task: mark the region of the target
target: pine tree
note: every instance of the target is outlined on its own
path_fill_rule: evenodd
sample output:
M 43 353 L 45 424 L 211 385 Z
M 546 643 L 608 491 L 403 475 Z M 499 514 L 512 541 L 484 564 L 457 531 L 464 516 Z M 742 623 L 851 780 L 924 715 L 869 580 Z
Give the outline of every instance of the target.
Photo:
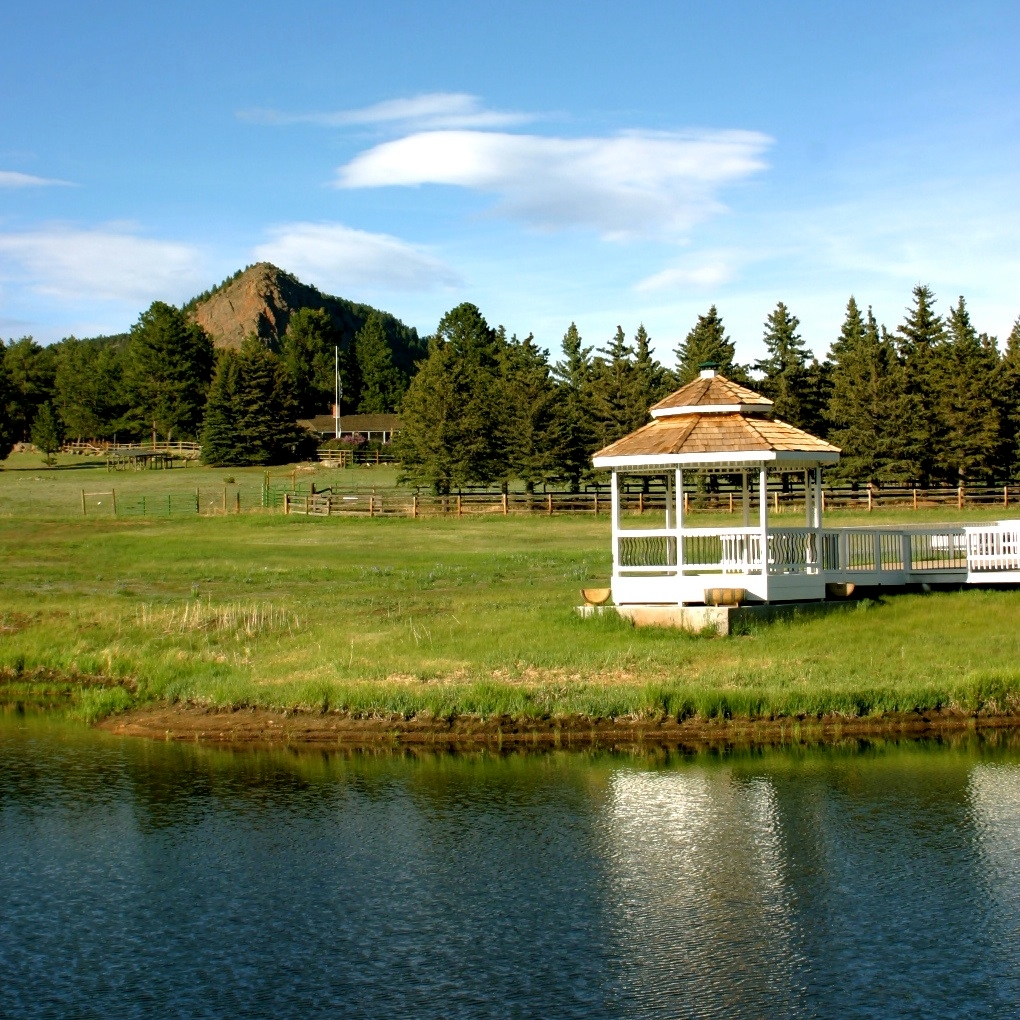
M 602 446 L 608 445 L 632 431 L 634 415 L 634 402 L 637 386 L 633 349 L 628 345 L 622 327 L 618 326 L 613 338 L 605 348 L 601 348 L 592 365 L 591 384 L 593 409 L 599 432 L 599 441 Z
M 840 335 L 831 348 L 831 392 L 826 411 L 830 440 L 843 450 L 836 475 L 857 482 L 873 482 L 902 480 L 906 469 L 903 458 L 904 379 L 892 341 L 879 327 L 870 309 L 866 318 L 862 317 L 855 299 L 851 296 Z
M 239 361 L 237 353 L 231 350 L 224 350 L 220 354 L 215 375 L 207 399 L 204 422 L 201 438 L 201 460 L 208 465 L 221 466 L 242 463 L 245 449 L 245 438 L 239 429 Z
M 715 363 L 720 374 L 736 380 L 745 378 L 745 374 L 735 362 L 735 345 L 725 333 L 724 325 L 713 304 L 706 315 L 699 316 L 697 322 L 675 352 L 677 360 L 677 380 L 680 387 L 697 378 L 702 363 Z
M 118 430 L 123 431 L 121 417 L 128 411 L 123 392 L 123 354 L 110 342 L 79 340 L 71 336 L 60 343 L 57 352 L 54 386 L 54 403 L 67 435 L 83 439 L 94 438 L 111 438 Z
M 429 344 L 429 353 L 403 397 L 401 405 L 402 429 L 394 444 L 408 480 L 428 484 L 440 495 L 470 482 L 506 482 L 510 472 L 508 440 L 510 414 L 506 405 L 507 388 L 500 374 L 504 341 L 501 334 L 490 328 L 477 307 L 465 302 L 445 314 Z
M 957 306 L 950 310 L 947 323 L 948 340 L 942 361 L 945 370 L 941 394 L 940 417 L 945 424 L 944 441 L 937 452 L 937 463 L 947 477 L 960 484 L 973 479 L 990 480 L 1000 456 L 1001 431 L 1000 410 L 995 396 L 999 358 L 994 342 L 986 336 L 979 336 L 970 319 L 964 300 L 960 295 Z
M 291 376 L 280 358 L 254 333 L 244 340 L 237 356 L 237 377 L 235 403 L 237 411 L 236 425 L 242 449 L 232 463 L 258 465 L 286 462 L 294 457 L 305 439 L 304 433 L 296 423 L 297 409 Z
M 340 337 L 328 313 L 320 308 L 302 308 L 292 314 L 282 344 L 281 357 L 291 377 L 299 415 L 309 417 L 328 412 L 334 402 L 336 387 L 337 350 L 340 346 Z M 356 383 L 347 352 L 341 349 L 339 353 L 339 364 L 342 393 L 341 406 L 343 410 L 353 409 L 357 404 Z
M 591 393 L 591 347 L 585 348 L 576 326 L 573 321 L 564 336 L 562 345 L 565 358 L 554 367 L 553 374 L 556 384 L 556 410 L 551 433 L 558 476 L 569 483 L 571 491 L 578 491 L 582 480 L 591 474 L 591 455 L 598 447 Z
M 187 319 L 179 309 L 158 301 L 153 303 L 132 328 L 126 354 L 125 376 L 135 425 L 141 430 L 151 426 L 154 434 L 181 439 L 194 438 L 200 430 L 205 399 L 214 366 L 214 351 L 211 339 L 199 325 Z
M 5 460 L 9 455 L 17 438 L 16 425 L 11 413 L 12 399 L 12 389 L 6 369 L 6 358 L 7 348 L 0 339 L 0 460 Z
M 50 466 L 53 462 L 53 455 L 61 449 L 61 436 L 58 418 L 48 400 L 41 405 L 36 414 L 32 427 L 32 441 L 38 450 L 44 454 L 45 463 Z
M 662 366 L 651 353 L 651 340 L 644 325 L 640 324 L 634 338 L 635 362 L 635 384 L 633 412 L 631 430 L 635 429 L 648 422 L 650 407 L 662 399 L 675 389 L 676 380 L 672 372 Z
M 778 302 L 776 307 L 766 318 L 763 340 L 769 356 L 755 363 L 754 368 L 765 376 L 761 386 L 762 393 L 774 402 L 773 413 L 775 417 L 799 428 L 808 429 L 814 425 L 812 410 L 812 396 L 809 392 L 808 363 L 809 353 L 798 331 L 800 320 L 791 314 L 783 302 Z
M 395 411 L 406 388 L 405 378 L 394 365 L 382 318 L 379 313 L 372 312 L 356 336 L 354 346 L 360 384 L 360 395 L 357 409 L 361 413 L 383 413 Z
M 548 352 L 538 347 L 530 333 L 522 342 L 514 336 L 506 346 L 502 373 L 507 390 L 506 405 L 509 413 L 508 452 L 510 471 L 525 483 L 526 491 L 533 492 L 537 483 L 547 481 L 555 472 L 551 436 L 554 417 L 556 392 L 550 375 Z
M 44 402 L 52 400 L 56 367 L 56 346 L 41 347 L 30 335 L 8 344 L 5 357 L 6 371 L 9 385 L 7 404 L 15 441 L 24 441 L 29 438 L 35 414 Z
M 926 483 L 938 474 L 939 450 L 944 446 L 946 426 L 941 414 L 941 392 L 945 376 L 944 350 L 945 332 L 943 320 L 934 312 L 935 298 L 931 288 L 918 284 L 913 290 L 914 305 L 908 309 L 905 321 L 896 331 L 899 336 L 899 355 L 905 371 L 908 412 L 906 452 L 911 476 Z
M 1010 479 L 1020 479 L 1020 317 L 1015 322 L 1007 340 L 1006 349 L 1000 362 L 997 374 L 996 393 L 1000 413 L 1001 435 L 999 470 Z

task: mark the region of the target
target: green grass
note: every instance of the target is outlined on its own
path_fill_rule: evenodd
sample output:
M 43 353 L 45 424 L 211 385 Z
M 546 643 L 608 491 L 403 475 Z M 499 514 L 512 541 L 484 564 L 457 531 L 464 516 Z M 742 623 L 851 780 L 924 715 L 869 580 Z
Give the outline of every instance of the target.
M 11 686 L 66 684 L 87 719 L 152 699 L 391 714 L 634 715 L 773 717 L 841 713 L 849 716 L 953 707 L 968 711 L 1013 709 L 1020 694 L 1020 591 L 973 591 L 892 596 L 835 614 L 771 625 L 739 638 L 702 638 L 667 630 L 634 628 L 614 617 L 582 621 L 573 612 L 581 585 L 604 582 L 610 569 L 606 518 L 318 519 L 264 515 L 129 521 L 49 519 L 14 513 L 0 519 L 0 668 Z M 955 520 L 955 512 L 838 515 L 837 523 Z

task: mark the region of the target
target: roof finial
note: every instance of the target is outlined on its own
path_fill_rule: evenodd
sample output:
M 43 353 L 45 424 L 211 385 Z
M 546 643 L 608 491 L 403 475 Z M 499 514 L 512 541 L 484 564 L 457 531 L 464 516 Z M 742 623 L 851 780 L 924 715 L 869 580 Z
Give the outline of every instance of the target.
M 719 367 L 719 363 L 715 361 L 703 361 L 698 364 L 700 378 L 706 379 L 715 377 L 717 373 L 716 371 Z

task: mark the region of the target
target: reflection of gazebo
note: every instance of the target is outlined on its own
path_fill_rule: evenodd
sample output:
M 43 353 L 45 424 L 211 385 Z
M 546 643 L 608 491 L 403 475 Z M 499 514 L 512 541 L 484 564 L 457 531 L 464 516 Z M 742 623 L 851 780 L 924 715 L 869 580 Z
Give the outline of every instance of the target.
M 838 462 L 840 449 L 795 427 L 768 417 L 773 402 L 707 369 L 696 379 L 651 408 L 653 421 L 595 454 L 594 467 L 612 471 L 613 598 L 616 604 L 677 605 L 704 603 L 707 589 L 743 588 L 749 600 L 766 602 L 825 598 L 825 579 L 822 569 L 822 467 Z M 689 528 L 684 515 L 684 484 L 694 475 L 740 476 L 743 520 L 741 527 Z M 666 476 L 666 526 L 654 529 L 622 528 L 620 510 L 620 475 Z M 769 528 L 767 489 L 768 472 L 802 474 L 805 496 L 805 520 L 803 528 Z M 757 502 L 756 523 L 752 524 L 751 502 Z

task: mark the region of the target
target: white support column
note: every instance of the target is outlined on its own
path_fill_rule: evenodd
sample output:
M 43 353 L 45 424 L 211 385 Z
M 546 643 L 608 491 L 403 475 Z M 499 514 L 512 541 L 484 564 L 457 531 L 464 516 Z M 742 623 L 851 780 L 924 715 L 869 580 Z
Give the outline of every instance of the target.
M 823 510 L 822 487 L 822 467 L 818 466 L 815 470 L 815 494 L 814 505 L 815 521 L 814 526 L 820 531 L 823 526 Z
M 768 575 L 768 507 L 767 470 L 764 463 L 759 470 L 759 525 L 761 552 L 761 566 L 763 577 Z
M 675 472 L 675 510 L 678 576 L 682 576 L 684 559 L 683 540 L 683 531 L 685 522 L 684 510 L 683 473 L 678 467 Z
M 750 501 L 748 471 L 745 470 L 741 472 L 742 488 L 741 496 L 742 504 L 742 525 L 745 529 L 750 526 Z
M 612 571 L 613 577 L 618 576 L 619 568 L 619 544 L 620 522 L 620 510 L 618 476 L 617 472 L 614 468 L 611 472 L 611 524 L 612 546 Z

